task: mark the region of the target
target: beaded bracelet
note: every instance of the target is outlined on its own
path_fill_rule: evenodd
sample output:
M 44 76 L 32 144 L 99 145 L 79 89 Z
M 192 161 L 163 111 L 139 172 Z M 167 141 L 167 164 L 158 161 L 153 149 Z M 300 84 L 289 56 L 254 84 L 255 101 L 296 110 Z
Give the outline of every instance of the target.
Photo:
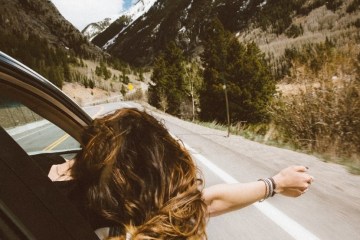
M 276 193 L 275 190 L 276 188 L 276 184 L 273 178 L 271 177 L 269 178 L 272 183 L 273 187 L 273 193 L 271 195 L 272 198 Z
M 264 198 L 263 198 L 258 202 L 262 202 L 266 199 L 270 197 L 273 197 L 276 193 L 275 191 L 276 187 L 275 180 L 274 182 L 273 178 L 267 178 L 263 179 L 259 179 L 258 181 L 261 181 L 265 183 L 265 188 L 266 186 Z

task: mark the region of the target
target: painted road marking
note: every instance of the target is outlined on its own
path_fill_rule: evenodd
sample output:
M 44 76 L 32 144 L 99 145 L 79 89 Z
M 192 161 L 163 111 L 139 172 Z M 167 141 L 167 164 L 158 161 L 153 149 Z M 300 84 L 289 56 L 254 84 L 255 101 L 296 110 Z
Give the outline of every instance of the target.
M 64 135 L 51 144 L 42 150 L 45 151 L 49 151 L 53 149 L 59 145 L 66 140 L 69 136 L 70 135 L 66 134 Z
M 255 203 L 253 204 L 257 209 L 274 222 L 295 239 L 300 240 L 305 240 L 303 239 L 312 240 L 318 240 L 319 238 L 315 235 L 306 229 L 294 220 L 289 217 L 271 204 L 267 202 L 260 203 Z M 185 147 L 190 151 L 194 158 L 200 162 L 204 165 L 225 182 L 228 183 L 240 183 L 237 180 L 220 168 L 200 154 L 196 151 L 184 143 Z
M 15 141 L 18 141 L 22 139 L 32 135 L 36 133 L 40 132 L 49 128 L 53 126 L 51 125 L 48 126 L 34 132 L 27 134 L 18 138 L 15 138 Z
M 64 135 L 55 141 L 45 148 L 44 147 L 43 151 L 49 151 L 53 149 L 59 145 L 63 142 L 68 138 L 71 136 L 68 134 L 64 134 Z M 93 119 L 97 117 L 102 112 L 104 108 L 105 107 L 101 106 L 99 111 L 91 117 L 93 118 Z

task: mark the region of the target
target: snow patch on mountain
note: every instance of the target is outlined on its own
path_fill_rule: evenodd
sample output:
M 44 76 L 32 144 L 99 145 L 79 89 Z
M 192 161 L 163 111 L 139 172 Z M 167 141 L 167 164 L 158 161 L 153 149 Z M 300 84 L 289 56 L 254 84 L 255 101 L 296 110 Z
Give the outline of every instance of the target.
M 119 35 L 121 33 L 126 29 L 139 18 L 149 11 L 152 6 L 158 1 L 156 0 L 140 0 L 130 8 L 119 15 L 118 18 L 121 16 L 127 16 L 131 19 L 127 27 L 124 28 L 117 34 L 105 44 L 105 45 L 101 48 L 106 49 L 115 42 L 115 40 Z
M 92 23 L 88 25 L 81 31 L 83 35 L 85 35 L 89 40 L 90 41 L 96 36 L 103 31 L 113 22 L 117 19 L 117 16 L 112 16 L 114 17 L 105 18 L 104 20 L 94 23 Z
M 259 4 L 259 8 L 260 6 L 261 8 L 265 5 L 267 4 L 267 0 L 264 0 L 263 2 Z
M 243 10 L 247 8 L 250 2 L 250 0 L 247 0 L 240 8 L 240 10 Z

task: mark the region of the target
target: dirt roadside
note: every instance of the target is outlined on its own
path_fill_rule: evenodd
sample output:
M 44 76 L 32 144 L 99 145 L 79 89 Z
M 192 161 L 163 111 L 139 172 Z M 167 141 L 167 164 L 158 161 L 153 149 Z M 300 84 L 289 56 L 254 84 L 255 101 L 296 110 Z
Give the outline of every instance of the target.
M 90 105 L 93 103 L 98 103 L 114 101 L 118 101 L 123 99 L 122 95 L 116 92 L 101 90 L 103 89 L 97 88 L 92 89 L 90 88 L 84 88 L 84 86 L 79 84 L 80 83 L 65 83 L 62 88 L 62 91 L 74 101 L 79 105 L 82 106 Z

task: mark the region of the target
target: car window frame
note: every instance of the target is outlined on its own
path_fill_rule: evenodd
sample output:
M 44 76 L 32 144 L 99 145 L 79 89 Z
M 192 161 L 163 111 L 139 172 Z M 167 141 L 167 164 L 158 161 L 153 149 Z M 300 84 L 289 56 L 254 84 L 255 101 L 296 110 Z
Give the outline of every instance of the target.
M 18 101 L 42 117 L 48 120 L 62 129 L 82 145 L 84 144 L 83 137 L 86 128 L 92 122 L 92 118 L 64 93 L 49 81 L 26 66 L 0 51 L 0 93 L 6 97 Z

